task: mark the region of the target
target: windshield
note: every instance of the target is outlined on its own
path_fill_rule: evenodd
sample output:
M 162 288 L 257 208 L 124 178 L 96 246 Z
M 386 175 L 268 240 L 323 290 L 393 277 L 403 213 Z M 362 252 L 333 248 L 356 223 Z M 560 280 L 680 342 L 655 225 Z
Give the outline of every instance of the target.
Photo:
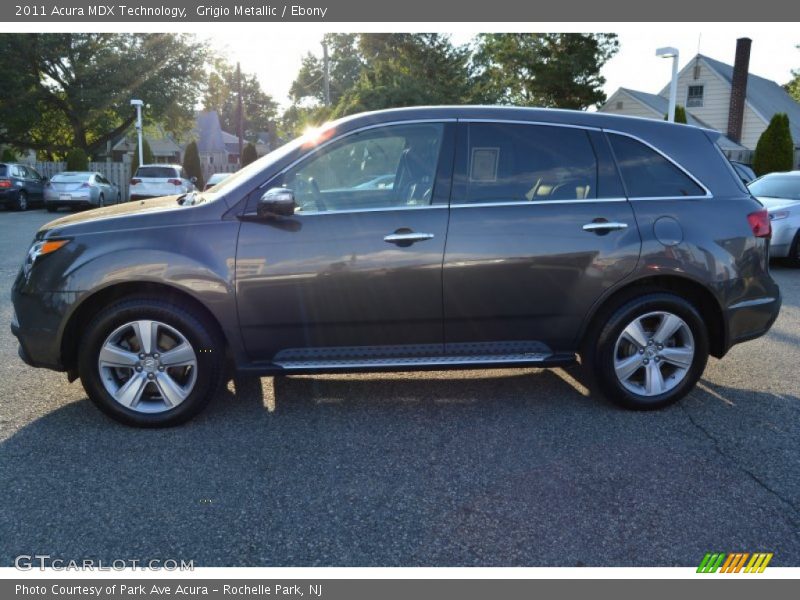
M 311 147 L 329 139 L 334 130 L 333 124 L 328 124 L 299 137 L 276 149 L 229 176 L 203 194 L 217 194 L 231 189 L 248 180 L 259 173 L 267 166 L 284 158 L 300 148 L 306 146 Z
M 178 176 L 177 170 L 172 167 L 160 167 L 145 166 L 137 168 L 135 177 L 162 178 L 174 178 Z
M 92 173 L 62 173 L 53 176 L 51 180 L 53 182 L 82 182 L 88 180 L 92 175 Z
M 751 193 L 756 196 L 779 198 L 784 198 L 794 200 L 800 200 L 800 176 L 772 175 L 768 175 L 753 182 L 748 186 Z

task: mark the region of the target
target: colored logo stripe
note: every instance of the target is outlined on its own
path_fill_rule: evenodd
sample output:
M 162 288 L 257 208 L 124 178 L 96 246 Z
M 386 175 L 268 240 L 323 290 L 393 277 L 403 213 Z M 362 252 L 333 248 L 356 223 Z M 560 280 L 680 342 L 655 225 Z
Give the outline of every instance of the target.
M 714 573 L 718 571 L 721 573 L 740 573 L 744 567 L 744 573 L 763 573 L 773 556 L 773 553 L 706 553 L 697 569 L 697 573 Z

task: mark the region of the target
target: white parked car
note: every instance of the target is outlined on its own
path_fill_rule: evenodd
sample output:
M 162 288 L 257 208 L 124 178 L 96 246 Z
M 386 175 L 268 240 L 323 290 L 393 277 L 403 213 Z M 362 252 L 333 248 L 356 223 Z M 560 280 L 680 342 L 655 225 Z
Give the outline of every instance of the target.
M 770 256 L 776 258 L 787 258 L 793 266 L 800 267 L 800 171 L 767 174 L 749 184 L 750 191 L 768 210 L 770 217 L 772 229 L 772 236 L 770 244 Z
M 139 166 L 130 181 L 129 195 L 131 200 L 136 200 L 187 193 L 194 190 L 194 180 L 189 178 L 181 165 L 169 164 L 150 164 Z

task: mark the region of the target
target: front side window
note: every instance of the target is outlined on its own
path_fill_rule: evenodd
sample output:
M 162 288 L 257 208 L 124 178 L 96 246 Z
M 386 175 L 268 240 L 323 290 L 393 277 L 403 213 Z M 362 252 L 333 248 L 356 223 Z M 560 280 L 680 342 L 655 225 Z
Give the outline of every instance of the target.
M 688 196 L 706 196 L 705 190 L 674 164 L 656 151 L 642 143 L 627 136 L 609 134 L 609 139 L 618 164 L 629 198 L 652 198 Z
M 469 203 L 577 200 L 597 198 L 597 160 L 586 131 L 574 128 L 504 123 L 471 123 L 468 128 L 467 151 L 461 162 L 466 164 L 464 201 Z
M 278 185 L 293 189 L 299 212 L 337 211 L 430 205 L 444 128 L 441 123 L 422 123 L 381 127 L 356 133 L 323 148 L 283 174 Z
M 686 107 L 703 107 L 704 85 L 693 85 L 688 87 Z

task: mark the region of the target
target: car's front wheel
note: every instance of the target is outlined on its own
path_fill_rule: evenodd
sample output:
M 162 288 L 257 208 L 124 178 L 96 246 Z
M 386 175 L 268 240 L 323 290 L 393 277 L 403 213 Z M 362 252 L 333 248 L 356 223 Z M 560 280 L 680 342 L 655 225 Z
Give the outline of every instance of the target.
M 587 358 L 599 388 L 612 401 L 626 408 L 643 410 L 660 408 L 675 402 L 691 391 L 704 371 L 708 356 L 708 333 L 702 318 L 694 306 L 681 297 L 668 293 L 652 293 L 628 301 L 612 313 L 594 341 L 590 341 Z
M 84 387 L 89 397 L 104 413 L 125 424 L 143 427 L 162 427 L 180 424 L 192 418 L 207 405 L 220 384 L 224 363 L 223 344 L 214 328 L 203 315 L 191 310 L 158 300 L 143 297 L 123 300 L 108 307 L 96 315 L 87 328 L 80 345 L 79 372 Z
M 28 208 L 28 198 L 27 193 L 23 190 L 19 190 L 16 202 L 16 209 L 19 211 L 26 211 Z

